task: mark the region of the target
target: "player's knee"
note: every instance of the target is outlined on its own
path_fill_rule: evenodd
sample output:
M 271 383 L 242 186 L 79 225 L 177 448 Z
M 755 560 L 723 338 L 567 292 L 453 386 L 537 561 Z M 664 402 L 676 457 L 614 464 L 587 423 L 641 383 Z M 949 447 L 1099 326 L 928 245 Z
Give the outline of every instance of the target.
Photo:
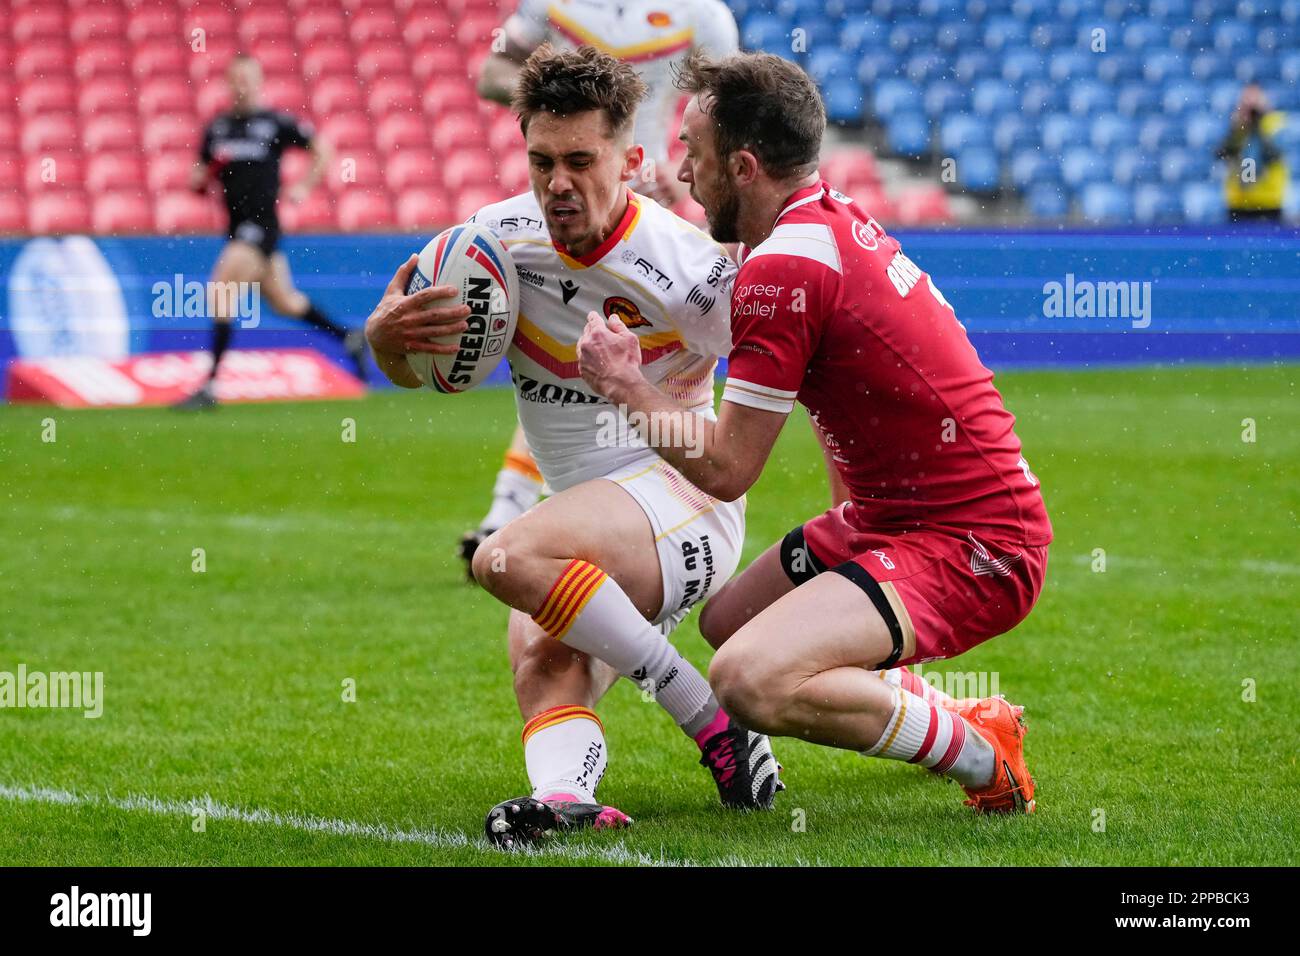
M 505 583 L 504 576 L 507 572 L 510 564 L 506 557 L 507 551 L 511 536 L 507 529 L 503 528 L 492 534 L 481 543 L 475 551 L 471 564 L 471 570 L 478 584 L 490 593 L 495 593 L 497 588 Z
M 763 731 L 775 721 L 779 708 L 772 696 L 772 683 L 761 664 L 748 653 L 724 648 L 714 656 L 709 669 L 709 681 L 719 703 L 728 714 L 755 730 Z

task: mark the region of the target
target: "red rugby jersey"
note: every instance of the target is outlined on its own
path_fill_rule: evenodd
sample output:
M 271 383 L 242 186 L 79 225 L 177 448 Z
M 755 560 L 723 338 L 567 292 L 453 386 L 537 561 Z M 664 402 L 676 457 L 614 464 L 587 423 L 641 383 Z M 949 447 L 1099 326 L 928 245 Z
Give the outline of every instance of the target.
M 952 309 L 925 273 L 904 255 L 899 244 L 849 198 L 822 182 L 791 195 L 768 239 L 743 255 L 732 298 L 732 349 L 723 400 L 767 410 L 789 413 L 796 400 L 807 407 L 852 495 L 852 522 L 864 530 L 982 532 L 1006 544 L 1041 545 L 1051 541 L 1051 527 L 1037 481 L 1023 457 L 1013 419 Z

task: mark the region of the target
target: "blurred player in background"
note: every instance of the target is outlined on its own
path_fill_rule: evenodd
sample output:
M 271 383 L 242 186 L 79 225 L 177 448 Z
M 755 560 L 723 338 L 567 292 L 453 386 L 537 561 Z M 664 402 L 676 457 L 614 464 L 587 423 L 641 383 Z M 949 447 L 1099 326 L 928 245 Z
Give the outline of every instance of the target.
M 489 839 L 509 848 L 562 828 L 626 826 L 628 817 L 595 799 L 608 759 L 603 727 L 592 709 L 622 674 L 636 681 L 697 745 L 725 806 L 768 809 L 780 784 L 768 740 L 732 720 L 718 704 L 704 678 L 667 639 L 693 606 L 717 591 L 738 565 L 744 534 L 744 500 L 725 504 L 699 492 L 627 429 L 619 436 L 620 411 L 586 390 L 578 373 L 575 345 L 592 308 L 625 322 L 652 385 L 711 417 L 715 360 L 731 346 L 726 291 L 736 267 L 721 247 L 697 228 L 628 189 L 643 156 L 632 138 L 632 117 L 645 88 L 631 67 L 588 47 L 558 53 L 541 46 L 524 65 L 513 104 L 525 127 L 532 191 L 483 208 L 470 220 L 494 231 L 518 267 L 542 278 L 541 283 L 520 283 L 519 328 L 509 352 L 519 417 L 554 495 L 488 538 L 475 556 L 474 571 L 482 586 L 510 607 L 509 651 L 523 727 L 524 756 L 532 793 L 497 805 L 486 820 Z M 450 286 L 403 296 L 415 258 L 399 270 L 366 330 L 380 368 L 398 385 L 420 387 L 404 355 L 440 347 L 425 340 L 438 314 L 455 324 L 469 311 L 464 306 L 421 308 L 433 294 L 456 295 Z M 564 293 L 566 279 L 578 287 L 572 298 Z M 654 263 L 649 278 L 637 264 Z
M 209 286 L 208 309 L 213 319 L 212 364 L 208 380 L 198 391 L 175 407 L 187 409 L 213 408 L 218 403 L 212 387 L 223 355 L 232 339 L 233 321 L 230 298 L 220 293 L 227 283 L 258 283 L 260 293 L 277 312 L 319 328 L 343 342 L 363 382 L 365 345 L 363 331 L 351 332 L 325 315 L 293 283 L 287 259 L 277 248 L 281 233 L 275 205 L 280 187 L 280 157 L 288 147 L 308 149 L 314 161 L 305 178 L 289 187 L 287 197 L 296 204 L 304 200 L 323 175 L 332 155 L 328 144 L 315 134 L 310 124 L 264 107 L 261 102 L 262 69 L 254 58 L 241 54 L 233 58 L 227 73 L 232 102 L 231 109 L 213 119 L 204 132 L 198 160 L 191 174 L 191 187 L 202 194 L 213 180 L 220 182 L 229 218 L 228 241 L 215 264 Z
M 1285 122 L 1284 114 L 1272 110 L 1265 92 L 1255 83 L 1244 88 L 1231 120 L 1229 132 L 1218 151 L 1218 157 L 1227 161 L 1225 181 L 1225 200 L 1232 221 L 1281 221 L 1285 204 L 1289 175 L 1285 158 L 1274 138 Z
M 1032 812 L 1034 783 L 1024 763 L 1022 711 L 1000 697 L 960 701 L 937 693 L 898 665 L 953 657 L 1018 625 L 1042 592 L 1052 531 L 1037 480 L 1024 459 L 1011 417 L 947 300 L 866 211 L 822 181 L 817 169 L 825 116 L 816 86 L 800 68 L 771 54 L 745 54 L 718 61 L 689 61 L 681 82 L 691 94 L 680 133 L 688 148 L 681 175 L 706 211 L 714 239 L 743 243 L 731 306 L 733 347 L 717 423 L 702 421 L 702 454 L 687 456 L 681 446 L 647 435 L 666 460 L 704 492 L 731 501 L 753 486 L 795 401 L 805 404 L 849 496 L 847 502 L 805 522 L 767 550 L 705 606 L 700 631 L 719 649 L 710 666 L 710 682 L 722 705 L 756 730 L 912 763 L 957 780 L 981 812 Z M 684 411 L 645 381 L 628 332 L 593 312 L 578 348 L 583 378 L 596 393 L 663 426 Z
M 649 88 L 646 99 L 637 112 L 632 140 L 645 150 L 645 161 L 631 188 L 671 208 L 684 194 L 669 161 L 670 130 L 681 95 L 673 84 L 672 72 L 692 50 L 722 57 L 738 50 L 738 30 L 733 15 L 722 0 L 632 0 L 623 3 L 606 0 L 521 0 L 518 9 L 503 26 L 505 49 L 486 58 L 477 88 L 483 98 L 509 106 L 522 62 L 544 42 L 563 50 L 586 44 L 632 65 Z M 459 546 L 471 581 L 470 564 L 477 547 L 486 536 L 532 506 L 544 491 L 542 479 L 521 430 L 517 427 L 494 485 L 492 504 L 477 529 L 464 535 Z

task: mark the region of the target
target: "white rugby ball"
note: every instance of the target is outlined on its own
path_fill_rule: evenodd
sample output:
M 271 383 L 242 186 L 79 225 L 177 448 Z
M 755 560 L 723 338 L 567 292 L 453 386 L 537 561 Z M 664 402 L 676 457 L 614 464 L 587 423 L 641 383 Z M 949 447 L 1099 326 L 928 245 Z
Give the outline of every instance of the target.
M 405 291 L 409 295 L 431 285 L 452 285 L 460 291 L 458 301 L 469 306 L 468 329 L 462 333 L 431 339 L 460 346 L 455 354 L 407 353 L 407 363 L 426 386 L 441 393 L 457 394 L 481 384 L 499 364 L 514 335 L 519 311 L 517 271 L 506 248 L 491 231 L 474 223 L 452 227 L 432 239 L 419 254 L 418 262 Z

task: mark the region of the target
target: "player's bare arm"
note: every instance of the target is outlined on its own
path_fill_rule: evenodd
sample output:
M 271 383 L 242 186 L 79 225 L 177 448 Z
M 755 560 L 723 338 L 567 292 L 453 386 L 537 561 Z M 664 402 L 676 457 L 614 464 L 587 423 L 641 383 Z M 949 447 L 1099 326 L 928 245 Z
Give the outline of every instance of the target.
M 689 411 L 646 380 L 640 369 L 640 352 L 636 336 L 617 320 L 608 320 L 593 311 L 578 345 L 579 369 L 585 381 L 598 393 L 629 414 L 629 420 L 640 424 L 641 436 L 696 487 L 719 500 L 734 501 L 744 495 L 759 477 L 788 414 L 757 409 L 723 401 L 716 423 Z M 690 441 L 676 440 L 689 435 Z
M 366 321 L 365 334 L 378 366 L 393 383 L 404 388 L 417 389 L 423 384 L 404 358 L 410 352 L 426 352 L 432 354 L 455 354 L 458 344 L 432 342 L 432 338 L 464 332 L 468 326 L 465 320 L 471 311 L 467 305 L 436 305 L 440 300 L 457 298 L 458 292 L 453 286 L 433 286 L 408 296 L 405 291 L 419 257 L 413 254 L 398 268 L 379 302 Z

